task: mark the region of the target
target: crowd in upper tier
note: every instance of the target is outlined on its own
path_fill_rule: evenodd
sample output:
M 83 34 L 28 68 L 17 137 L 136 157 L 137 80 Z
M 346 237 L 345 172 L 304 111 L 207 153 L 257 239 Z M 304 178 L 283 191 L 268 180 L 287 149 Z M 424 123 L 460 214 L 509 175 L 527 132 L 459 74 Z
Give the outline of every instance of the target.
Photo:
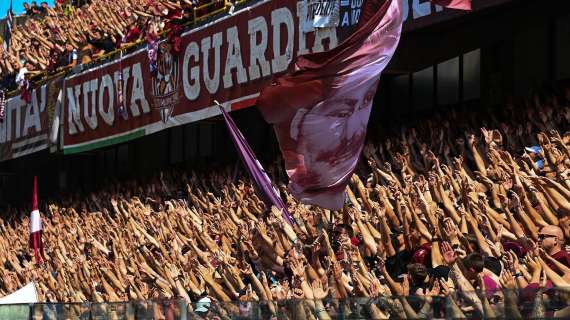
M 22 24 L 16 24 L 6 45 L 0 45 L 0 89 L 16 89 L 23 80 L 32 78 L 38 74 L 45 76 L 61 70 L 68 70 L 76 66 L 88 64 L 115 50 L 128 47 L 138 42 L 168 34 L 169 40 L 175 41 L 183 29 L 198 18 L 226 7 L 230 10 L 235 1 L 213 0 L 56 0 L 52 8 L 44 1 L 38 7 L 35 1 L 24 5 L 26 18 Z M 2 38 L 2 43 L 7 40 Z

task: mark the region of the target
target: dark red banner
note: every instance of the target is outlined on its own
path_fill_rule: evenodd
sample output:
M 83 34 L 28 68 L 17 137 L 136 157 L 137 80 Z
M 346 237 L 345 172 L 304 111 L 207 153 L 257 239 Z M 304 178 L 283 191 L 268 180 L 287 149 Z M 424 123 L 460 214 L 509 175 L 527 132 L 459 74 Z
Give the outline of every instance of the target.
M 48 84 L 44 85 L 32 91 L 32 99 L 31 103 L 27 103 L 18 96 L 11 98 L 7 100 L 4 118 L 0 120 L 0 161 L 13 159 L 46 149 L 50 144 L 49 138 L 58 102 L 58 96 L 61 97 L 61 87 L 63 80 L 62 76 L 53 80 Z M 55 131 L 54 136 L 57 136 L 57 128 L 53 128 Z
M 213 101 L 218 100 L 228 111 L 253 106 L 262 87 L 270 84 L 272 78 L 292 68 L 291 62 L 297 55 L 323 51 L 335 46 L 348 36 L 358 21 L 363 0 L 341 0 L 337 28 L 314 29 L 312 18 L 315 14 L 308 14 L 307 1 L 283 0 L 279 1 L 261 1 L 237 12 L 205 25 L 197 27 L 183 35 L 180 54 L 172 54 L 169 45 L 163 41 L 159 55 L 157 73 L 151 73 L 146 48 L 112 62 L 79 74 L 68 77 L 65 81 L 64 118 L 64 153 L 76 153 L 123 142 L 172 127 L 211 117 L 220 113 Z M 427 0 L 404 0 L 405 29 L 412 29 L 416 23 L 427 23 L 467 13 L 443 9 L 432 4 Z M 484 7 L 485 0 L 473 1 L 474 8 Z
M 65 82 L 65 116 L 64 153 L 74 153 L 125 141 L 171 127 L 207 118 L 220 113 L 212 101 L 219 100 L 229 111 L 253 105 L 261 88 L 268 85 L 273 76 L 285 72 L 296 55 L 324 51 L 338 44 L 341 39 L 358 20 L 358 16 L 348 17 L 344 27 L 314 30 L 307 19 L 306 2 L 286 1 L 262 1 L 250 7 L 218 20 L 214 23 L 195 28 L 183 36 L 180 55 L 172 55 L 166 42 L 161 43 L 161 53 L 158 59 L 158 69 L 155 75 L 151 73 L 146 50 L 141 50 L 111 63 L 68 78 Z M 126 112 L 119 112 L 122 98 Z

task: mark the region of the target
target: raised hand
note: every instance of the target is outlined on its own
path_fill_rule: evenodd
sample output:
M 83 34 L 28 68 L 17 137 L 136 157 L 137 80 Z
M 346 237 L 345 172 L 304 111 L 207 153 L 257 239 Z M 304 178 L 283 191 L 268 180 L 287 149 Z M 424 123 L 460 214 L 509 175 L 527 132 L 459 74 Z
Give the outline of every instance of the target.
M 504 270 L 501 276 L 500 282 L 503 288 L 511 290 L 513 290 L 517 288 L 516 282 L 514 277 L 512 274 L 509 270 Z
M 198 264 L 197 271 L 201 278 L 205 280 L 207 282 L 212 282 L 213 280 L 213 270 L 211 270 L 203 266 L 199 265 Z
M 383 201 L 380 202 L 376 204 L 376 203 L 372 206 L 377 209 L 376 212 L 378 216 L 378 218 L 383 219 L 386 217 L 386 209 L 385 205 Z
M 304 278 L 305 270 L 305 268 L 303 262 L 299 260 L 290 258 L 289 260 L 290 264 L 290 267 L 293 273 L 293 275 L 297 277 L 298 278 Z
M 320 280 L 314 280 L 311 284 L 311 286 L 315 300 L 321 300 L 326 298 L 328 294 L 328 288 L 325 290 Z
M 458 240 L 459 233 L 460 233 L 458 228 L 451 218 L 446 218 L 448 219 L 444 219 L 444 232 L 447 238 L 452 242 L 457 242 Z
M 433 284 L 431 288 L 428 292 L 427 295 L 430 296 L 439 296 L 441 292 L 440 282 L 436 280 Z
M 449 242 L 443 242 L 442 245 L 441 250 L 442 256 L 444 260 L 445 263 L 450 266 L 454 264 L 456 261 L 456 255 L 454 251 Z
M 520 272 L 520 263 L 518 257 L 513 251 L 510 251 L 505 254 L 505 256 L 509 267 L 513 273 L 517 273 Z
M 388 173 L 392 173 L 392 168 L 390 163 L 389 162 L 385 162 L 384 165 L 384 169 L 383 167 L 384 171 L 386 171 Z
M 485 144 L 490 146 L 493 141 L 493 133 L 492 131 L 488 131 L 485 127 L 481 128 L 481 131 Z
M 538 272 L 542 270 L 542 266 L 538 258 L 538 257 L 533 256 L 531 255 L 527 255 L 525 258 L 525 264 L 531 272 Z
M 409 274 L 404 274 L 404 276 L 403 280 L 401 284 L 401 288 L 402 292 L 401 295 L 404 296 L 409 296 L 410 292 Z

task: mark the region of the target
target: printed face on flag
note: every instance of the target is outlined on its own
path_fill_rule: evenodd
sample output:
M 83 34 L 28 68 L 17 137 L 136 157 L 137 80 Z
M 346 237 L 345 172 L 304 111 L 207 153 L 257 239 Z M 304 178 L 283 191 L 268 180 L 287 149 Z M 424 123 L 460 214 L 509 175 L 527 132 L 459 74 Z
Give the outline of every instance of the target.
M 367 6 L 366 16 L 370 17 L 369 21 L 361 26 L 352 36 L 336 48 L 324 53 L 299 57 L 295 63 L 295 70 L 280 78 L 263 91 L 258 101 L 258 105 L 266 121 L 273 124 L 282 151 L 286 169 L 290 180 L 289 188 L 292 194 L 303 203 L 313 204 L 330 209 L 340 209 L 343 205 L 345 188 L 358 162 L 364 143 L 369 116 L 381 73 L 388 64 L 396 49 L 400 37 L 402 22 L 401 4 L 399 0 L 384 1 L 372 0 Z
M 376 88 L 376 80 L 370 85 L 358 85 L 350 90 L 344 90 L 319 103 L 312 110 L 302 109 L 298 110 L 291 123 L 290 130 L 290 137 L 298 142 L 299 161 L 300 166 L 288 172 L 292 182 L 297 186 L 308 185 L 319 188 L 331 186 L 347 178 L 347 173 L 352 172 L 358 161 L 356 154 L 360 154 L 365 137 L 367 124 Z

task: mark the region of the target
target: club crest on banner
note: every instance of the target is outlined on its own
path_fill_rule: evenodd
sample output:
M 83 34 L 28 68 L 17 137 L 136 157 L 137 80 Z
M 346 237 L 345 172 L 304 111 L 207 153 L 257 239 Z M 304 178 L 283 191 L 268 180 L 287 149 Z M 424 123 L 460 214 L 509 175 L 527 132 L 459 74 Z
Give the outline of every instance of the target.
M 169 43 L 163 42 L 160 46 L 160 51 L 157 60 L 157 69 L 152 78 L 152 87 L 154 99 L 154 107 L 159 110 L 161 119 L 164 123 L 168 122 L 174 111 L 174 107 L 178 103 L 179 97 L 178 89 L 179 81 L 179 77 L 178 56 L 171 53 L 171 47 Z

